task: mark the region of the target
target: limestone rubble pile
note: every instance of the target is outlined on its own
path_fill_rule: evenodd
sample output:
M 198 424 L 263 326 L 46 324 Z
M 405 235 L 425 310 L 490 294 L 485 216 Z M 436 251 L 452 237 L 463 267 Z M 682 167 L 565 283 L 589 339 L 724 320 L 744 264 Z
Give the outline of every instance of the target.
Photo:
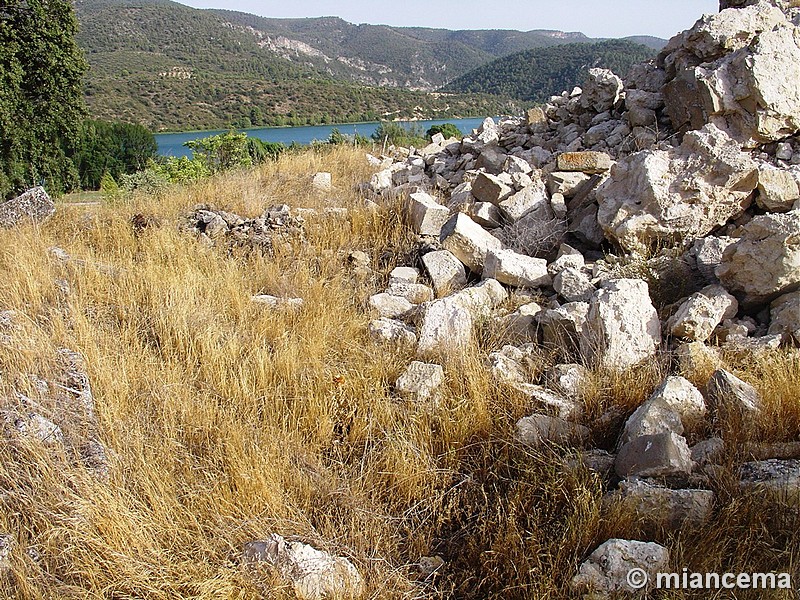
M 398 346 L 416 344 L 417 355 L 431 361 L 470 345 L 481 322 L 495 328 L 499 344 L 485 366 L 497 384 L 526 397 L 533 411 L 516 423 L 515 437 L 522 445 L 572 447 L 587 457 L 604 452 L 603 473 L 613 472 L 619 487 L 608 492 L 605 511 L 622 504 L 644 531 L 676 531 L 684 525 L 702 525 L 716 504 L 710 474 L 723 457 L 719 438 L 699 439 L 700 432 L 729 415 L 757 415 L 762 404 L 756 389 L 723 369 L 717 346 L 744 355 L 800 345 L 800 90 L 800 8 L 782 0 L 745 0 L 699 20 L 693 28 L 674 37 L 654 61 L 637 66 L 625 78 L 604 69 L 590 69 L 582 86 L 554 97 L 520 117 L 488 120 L 461 141 L 441 138 L 378 171 L 367 186 L 376 200 L 403 198 L 408 220 L 420 236 L 421 263 L 437 297 L 381 321 L 382 340 L 395 339 Z M 620 372 L 657 359 L 673 352 L 680 372 L 714 372 L 702 393 L 683 377 L 672 375 L 628 419 L 609 413 L 600 419 L 621 424 L 615 454 L 591 449 L 596 427 L 585 421 L 580 383 L 589 368 Z M 597 550 L 582 567 L 572 586 L 608 594 L 628 588 L 614 568 L 634 564 L 649 572 L 667 550 L 634 541 L 612 540 Z M 561 368 L 531 380 L 527 357 L 539 347 L 560 354 Z M 774 472 L 794 471 L 796 464 L 775 455 Z M 529 301 L 509 307 L 509 298 L 530 297 Z

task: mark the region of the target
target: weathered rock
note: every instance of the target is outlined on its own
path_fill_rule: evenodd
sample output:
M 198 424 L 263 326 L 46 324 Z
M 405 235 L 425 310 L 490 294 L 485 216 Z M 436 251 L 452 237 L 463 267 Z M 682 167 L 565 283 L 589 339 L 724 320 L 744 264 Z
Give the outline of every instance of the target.
M 302 307 L 304 303 L 303 299 L 301 298 L 278 297 L 265 294 L 251 296 L 251 301 L 256 304 L 265 305 L 274 308 L 285 307 L 287 308 L 298 309 Z
M 411 347 L 415 346 L 417 342 L 417 338 L 415 330 L 411 327 L 399 321 L 385 318 L 374 320 L 369 323 L 369 332 L 372 340 L 378 343 L 394 344 L 400 347 Z
M 35 187 L 15 198 L 0 204 L 0 227 L 12 227 L 26 221 L 37 223 L 43 223 L 55 213 L 55 205 L 43 187 Z
M 665 432 L 656 434 L 639 436 L 621 447 L 614 466 L 617 475 L 624 478 L 628 476 L 653 477 L 684 475 L 691 474 L 692 468 L 691 453 L 685 439 L 677 433 L 671 432 Z
M 791 505 L 795 512 L 800 503 L 800 460 L 788 460 L 768 459 L 768 460 L 745 463 L 741 469 L 741 487 L 747 490 L 770 492 L 780 498 L 784 506 Z M 798 513 L 794 512 L 795 518 Z
M 577 171 L 588 174 L 596 174 L 603 173 L 612 168 L 612 159 L 608 154 L 601 152 L 583 151 L 585 152 L 564 152 L 558 155 L 557 162 L 557 167 L 559 171 Z
M 585 443 L 591 433 L 587 428 L 575 423 L 556 417 L 539 414 L 535 414 L 519 420 L 516 425 L 517 437 L 522 443 L 533 446 L 537 446 L 546 442 L 550 442 L 561 445 L 581 446 Z
M 325 172 L 317 172 L 312 178 L 311 184 L 314 189 L 321 192 L 326 192 L 332 190 L 332 178 L 331 173 Z
M 288 542 L 280 535 L 272 534 L 265 540 L 246 543 L 243 549 L 243 558 L 250 563 L 265 562 L 277 569 L 280 574 L 292 587 L 298 600 L 325 600 L 342 597 L 359 597 L 363 592 L 363 579 L 353 564 L 345 558 L 333 556 L 300 542 Z
M 681 304 L 674 316 L 670 319 L 667 326 L 673 336 L 693 341 L 705 341 L 710 338 L 714 330 L 723 320 L 735 317 L 738 310 L 738 303 L 736 298 L 727 293 L 724 287 L 717 285 L 711 285 L 694 294 Z
M 568 364 L 558 364 L 554 365 L 547 375 L 548 384 L 568 397 L 568 398 L 581 399 L 589 383 L 589 372 L 584 366 L 574 363 Z
M 587 276 L 579 270 L 571 267 L 568 267 L 558 272 L 553 281 L 553 287 L 558 294 L 568 302 L 588 302 L 596 290 Z
M 706 386 L 708 402 L 717 410 L 732 410 L 747 413 L 759 412 L 761 408 L 761 398 L 755 388 L 724 369 L 718 369 L 713 374 Z
M 669 571 L 669 550 L 655 543 L 617 539 L 610 539 L 600 546 L 581 565 L 578 573 L 571 581 L 571 587 L 577 591 L 587 591 L 606 596 L 616 594 L 620 592 L 635 593 L 655 585 L 657 573 Z M 643 571 L 641 578 L 631 578 L 630 574 L 640 575 L 636 569 Z M 640 587 L 640 582 L 646 585 Z
M 554 171 L 547 174 L 547 182 L 548 188 L 551 194 L 560 193 L 566 198 L 572 198 L 580 190 L 581 186 L 591 178 L 591 176 L 580 171 Z
M 714 503 L 714 494 L 711 490 L 689 489 L 674 490 L 638 479 L 629 479 L 621 482 L 618 491 L 608 494 L 603 500 L 608 503 L 620 503 L 627 513 L 633 515 L 639 525 L 649 530 L 660 529 L 677 531 L 684 527 L 698 527 L 707 522 L 711 515 Z
M 741 10 L 727 11 L 703 19 L 691 30 L 673 40 L 665 51 L 667 67 L 677 69 L 677 77 L 664 87 L 666 110 L 676 131 L 684 127 L 697 128 L 708 122 L 714 122 L 728 130 L 730 134 L 747 147 L 784 138 L 800 130 L 800 93 L 789 84 L 800 76 L 800 35 L 796 26 L 787 19 L 780 10 L 765 1 Z M 685 46 L 676 52 L 669 52 L 676 46 Z
M 546 130 L 548 126 L 548 119 L 545 113 L 541 107 L 533 107 L 526 112 L 526 123 L 530 131 L 534 133 Z
M 434 290 L 427 285 L 415 283 L 409 283 L 401 281 L 395 281 L 390 283 L 386 291 L 390 295 L 402 297 L 412 304 L 419 304 L 433 300 L 434 296 Z
M 445 296 L 451 292 L 456 291 L 464 287 L 467 283 L 466 272 L 463 264 L 454 254 L 447 250 L 441 250 L 428 253 L 422 256 L 422 261 L 430 277 L 437 296 L 440 297 Z
M 615 460 L 615 456 L 604 450 L 593 449 L 580 452 L 570 458 L 568 463 L 573 469 L 583 467 L 606 478 L 613 470 Z
M 488 173 L 480 172 L 472 185 L 472 194 L 479 202 L 488 202 L 496 205 L 510 196 L 514 192 L 513 188 L 506 184 L 497 176 Z
M 550 285 L 552 280 L 547 270 L 547 261 L 518 253 L 511 250 L 498 249 L 489 251 L 486 255 L 483 270 L 483 278 L 493 278 L 505 284 L 520 287 L 541 287 Z
M 516 173 L 531 174 L 534 170 L 529 161 L 517 156 L 511 155 L 508 156 L 504 166 L 504 171 L 513 175 Z
M 580 103 L 582 107 L 591 109 L 598 113 L 610 110 L 619 102 L 624 87 L 621 79 L 608 69 L 592 68 L 588 72 L 587 77 L 582 88 L 582 93 L 580 97 Z
M 771 335 L 781 335 L 784 341 L 788 342 L 793 340 L 795 344 L 800 345 L 800 292 L 794 292 L 783 295 L 772 302 L 770 311 L 771 319 L 770 326 L 768 332 Z
M 800 190 L 796 179 L 789 171 L 775 168 L 770 165 L 766 164 L 759 167 L 757 205 L 770 212 L 786 212 L 792 209 L 793 203 L 800 198 Z
M 553 414 L 562 419 L 574 419 L 580 417 L 583 413 L 583 407 L 579 402 L 566 398 L 559 393 L 538 385 L 528 385 L 523 389 L 519 389 L 528 395 L 532 403 L 541 408 L 546 409 L 548 413 Z
M 450 212 L 448 208 L 440 204 L 431 196 L 425 192 L 417 192 L 409 195 L 407 206 L 411 223 L 415 233 L 422 235 L 439 236 L 442 228 L 449 218 Z
M 726 248 L 737 241 L 735 238 L 725 236 L 721 237 L 709 236 L 704 238 L 700 238 L 695 241 L 690 252 L 694 255 L 697 267 L 700 272 L 707 283 L 713 284 L 720 283 L 715 272 L 721 262 L 723 253 Z
M 586 319 L 589 309 L 589 304 L 581 302 L 566 303 L 557 309 L 548 309 L 539 314 L 537 318 L 542 329 L 543 343 L 548 346 L 562 349 L 568 356 L 577 353 L 586 325 Z
M 0 417 L 3 423 L 5 437 L 18 437 L 23 439 L 34 440 L 47 447 L 64 447 L 64 435 L 60 427 L 42 415 L 30 412 L 21 413 L 14 411 L 0 411 Z
M 487 232 L 466 215 L 461 213 L 452 216 L 443 227 L 441 234 L 442 246 L 453 254 L 473 272 L 482 273 L 487 255 L 490 251 L 500 251 L 502 242 Z
M 529 214 L 533 215 L 536 219 L 553 219 L 553 214 L 545 187 L 545 185 L 541 178 L 537 177 L 532 179 L 531 183 L 506 199 L 500 202 L 498 206 L 504 216 L 511 222 L 516 222 Z
M 724 455 L 725 447 L 724 441 L 720 438 L 714 437 L 699 442 L 691 447 L 691 458 L 694 463 L 701 466 L 709 464 L 718 464 Z
M 557 257 L 553 262 L 548 265 L 548 271 L 553 277 L 562 270 L 567 268 L 571 268 L 579 270 L 583 269 L 585 265 L 585 260 L 581 252 L 572 247 L 567 244 L 561 244 Z
M 785 293 L 793 291 L 800 288 L 800 210 L 782 214 L 769 214 L 756 217 L 737 231 L 740 236 L 738 241 L 726 248 L 716 273 L 723 285 L 730 291 L 737 295 L 746 307 L 767 302 Z
M 622 370 L 655 356 L 661 341 L 661 325 L 656 311 L 650 299 L 646 282 L 633 279 L 612 279 L 601 283 L 602 287 L 594 293 L 589 303 L 589 309 L 580 341 L 581 352 L 590 363 L 614 370 Z
M 498 174 L 502 172 L 507 158 L 508 157 L 506 153 L 496 146 L 488 146 L 483 149 L 478 158 L 475 165 L 475 168 L 484 170 L 488 173 L 494 174 Z
M 474 319 L 488 316 L 493 308 L 505 299 L 506 293 L 496 280 L 485 280 L 480 285 L 468 288 L 444 298 L 424 304 L 424 312 L 419 330 L 419 338 L 417 353 L 421 355 L 433 354 L 459 350 L 471 343 Z
M 437 364 L 424 363 L 419 361 L 413 361 L 400 376 L 395 383 L 395 389 L 404 397 L 420 402 L 430 399 L 443 383 L 445 379 L 444 372 L 441 366 Z
M 663 404 L 676 412 L 680 417 L 683 426 L 687 429 L 691 429 L 696 426 L 705 418 L 707 410 L 705 401 L 701 393 L 693 384 L 683 377 L 679 376 L 668 376 L 655 390 L 647 402 Z
M 414 305 L 405 298 L 400 296 L 396 296 L 385 292 L 373 295 L 369 299 L 369 305 L 380 317 L 392 319 L 403 317 L 407 315 L 414 309 Z
M 635 153 L 618 161 L 612 170 L 610 178 L 595 191 L 599 205 L 598 220 L 607 236 L 629 249 L 637 249 L 657 241 L 676 242 L 702 237 L 740 213 L 750 205 L 757 182 L 757 167 L 750 155 L 741 151 L 737 143 L 716 126 L 710 124 L 697 131 L 688 132 L 679 148 L 668 150 L 649 150 Z
M 476 202 L 467 207 L 465 212 L 479 225 L 487 229 L 493 229 L 501 226 L 503 218 L 499 208 L 491 203 L 485 202 Z
M 513 312 L 502 317 L 498 317 L 494 323 L 494 329 L 501 334 L 503 340 L 513 343 L 523 343 L 538 342 L 538 322 L 536 318 L 539 313 L 543 310 L 541 306 L 535 302 L 530 302 L 519 307 Z
M 416 268 L 404 266 L 397 266 L 389 273 L 389 281 L 390 285 L 394 283 L 407 283 L 414 284 L 418 282 L 419 272 Z
M 685 431 L 679 414 L 664 403 L 647 401 L 640 406 L 627 420 L 619 442 L 621 446 L 626 444 L 641 436 L 652 435 L 664 433 L 674 433 L 681 436 Z

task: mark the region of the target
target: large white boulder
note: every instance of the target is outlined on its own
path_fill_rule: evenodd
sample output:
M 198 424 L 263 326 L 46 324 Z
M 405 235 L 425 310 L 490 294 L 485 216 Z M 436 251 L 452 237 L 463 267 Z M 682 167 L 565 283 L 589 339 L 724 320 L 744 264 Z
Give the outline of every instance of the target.
M 749 154 L 742 152 L 738 144 L 714 124 L 709 124 L 700 130 L 687 133 L 680 148 L 665 150 L 647 150 L 635 153 L 618 161 L 611 171 L 611 175 L 596 191 L 599 208 L 597 218 L 607 237 L 630 249 L 637 249 L 659 241 L 672 243 L 702 237 L 742 212 L 750 205 L 758 180 L 757 166 Z
M 448 208 L 438 203 L 435 198 L 425 192 L 417 192 L 409 195 L 407 202 L 407 208 L 410 220 L 415 233 L 422 235 L 436 236 L 440 235 L 442 226 L 447 222 L 450 213 Z
M 517 287 L 539 287 L 548 286 L 553 282 L 547 270 L 547 263 L 545 259 L 535 258 L 506 249 L 489 250 L 486 256 L 483 269 L 483 277 L 496 279 L 502 283 Z
M 669 571 L 669 553 L 668 549 L 655 543 L 620 539 L 610 539 L 597 548 L 581 565 L 578 574 L 571 580 L 571 587 L 577 591 L 587 591 L 606 597 L 622 592 L 629 593 L 637 593 L 642 589 L 655 585 L 657 573 Z M 642 579 L 636 579 L 640 574 Z M 630 577 L 634 572 L 634 579 Z
M 673 336 L 692 341 L 705 341 L 710 338 L 715 328 L 726 319 L 730 319 L 736 316 L 738 308 L 738 301 L 720 285 L 711 285 L 694 294 L 681 304 L 674 316 L 668 321 L 668 328 Z
M 580 340 L 580 351 L 589 363 L 614 370 L 622 370 L 655 356 L 661 341 L 661 326 L 658 315 L 650 299 L 646 282 L 635 279 L 613 279 L 602 282 L 602 287 L 592 295 L 586 320 Z
M 466 273 L 464 265 L 454 254 L 447 250 L 441 250 L 439 251 L 430 252 L 422 256 L 422 261 L 430 277 L 437 296 L 441 297 L 465 287 L 467 283 Z
M 770 301 L 778 296 L 800 288 L 800 210 L 786 213 L 761 215 L 754 218 L 736 232 L 739 236 L 739 240 L 726 248 L 716 273 L 723 285 L 739 297 L 746 306 Z

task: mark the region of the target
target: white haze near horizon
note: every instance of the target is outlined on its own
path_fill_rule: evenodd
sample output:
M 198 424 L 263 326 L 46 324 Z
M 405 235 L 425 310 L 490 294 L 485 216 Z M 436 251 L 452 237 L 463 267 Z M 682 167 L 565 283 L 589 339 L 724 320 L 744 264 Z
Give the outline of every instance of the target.
M 336 16 L 352 23 L 365 23 L 409 27 L 428 27 L 450 29 L 496 29 L 519 30 L 548 29 L 582 33 L 595 38 L 616 38 L 637 35 L 649 35 L 668 39 L 680 31 L 690 28 L 701 15 L 718 12 L 718 0 L 589 0 L 504 0 L 495 5 L 479 0 L 405 0 L 399 3 L 394 0 L 351 0 L 347 2 L 328 0 L 294 0 L 290 2 L 273 0 L 178 0 L 183 4 L 197 8 L 213 8 L 233 10 L 274 18 L 296 18 Z

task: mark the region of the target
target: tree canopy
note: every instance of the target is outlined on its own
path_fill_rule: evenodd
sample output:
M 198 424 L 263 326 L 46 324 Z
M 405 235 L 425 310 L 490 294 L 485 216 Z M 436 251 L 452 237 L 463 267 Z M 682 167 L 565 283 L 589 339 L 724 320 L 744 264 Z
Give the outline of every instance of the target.
M 82 78 L 87 66 L 75 39 L 77 24 L 70 0 L 6 0 L 0 4 L 0 198 L 8 197 L 32 185 L 43 184 L 49 191 L 57 194 L 78 186 L 78 171 L 70 158 L 79 142 L 82 114 Z

